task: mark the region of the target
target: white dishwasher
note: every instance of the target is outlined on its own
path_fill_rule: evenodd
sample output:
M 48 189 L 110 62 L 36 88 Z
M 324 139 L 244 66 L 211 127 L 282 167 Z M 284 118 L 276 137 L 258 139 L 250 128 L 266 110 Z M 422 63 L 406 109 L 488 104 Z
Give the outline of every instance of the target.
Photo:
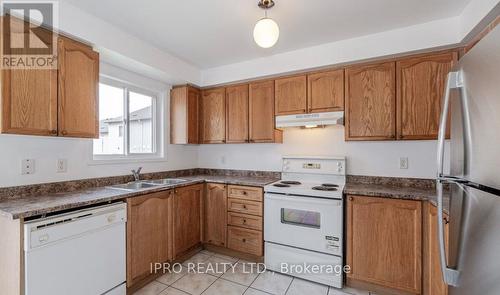
M 79 210 L 26 222 L 24 226 L 25 284 L 25 295 L 31 295 L 119 295 L 126 295 L 126 289 L 126 207 L 126 203 L 118 203 Z

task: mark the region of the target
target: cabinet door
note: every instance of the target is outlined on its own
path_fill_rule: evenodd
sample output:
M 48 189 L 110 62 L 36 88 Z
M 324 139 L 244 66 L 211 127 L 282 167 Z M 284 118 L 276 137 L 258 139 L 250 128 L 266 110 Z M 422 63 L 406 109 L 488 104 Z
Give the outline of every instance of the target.
M 248 85 L 242 85 L 238 86 L 226 87 L 226 125 L 227 143 L 243 143 L 248 142 L 249 138 L 248 125 L 248 102 L 249 96 L 248 89 Z
M 421 202 L 417 201 L 389 199 L 358 196 L 349 196 L 348 200 L 347 217 L 347 264 L 351 266 L 351 273 L 348 274 L 348 278 L 367 283 L 376 284 L 388 288 L 414 293 L 420 293 L 421 287 L 421 261 L 422 257 L 421 248 L 422 243 L 421 238 L 422 234 L 421 230 L 422 216 Z
M 57 136 L 57 69 L 50 70 L 32 69 L 6 69 L 1 70 L 1 102 L 0 107 L 1 111 L 0 132 L 4 133 L 34 135 Z M 37 36 L 42 42 L 48 46 L 53 43 L 53 37 L 51 32 L 38 27 L 35 31 Z M 2 38 L 11 38 L 9 30 L 5 30 L 2 34 Z M 3 17 L 1 21 L 9 22 L 10 17 Z M 23 25 L 22 21 L 19 21 L 19 26 Z
M 304 74 L 303 76 L 299 76 L 279 79 L 275 80 L 275 111 L 276 115 L 285 115 L 306 113 L 307 109 L 307 91 L 306 93 L 307 85 L 306 77 Z
M 431 204 L 426 203 L 424 207 L 424 235 L 423 258 L 423 294 L 430 295 L 446 295 L 448 292 L 448 288 L 442 278 L 442 274 L 440 264 L 440 259 L 438 235 L 437 214 L 437 208 Z M 448 247 L 448 217 L 445 215 L 445 234 L 446 238 L 445 243 Z
M 250 142 L 275 142 L 275 132 L 274 99 L 275 92 L 274 89 L 274 80 L 261 82 L 251 83 L 249 87 L 249 122 Z
M 411 58 L 403 60 L 397 62 L 397 103 L 398 107 L 397 128 L 399 139 L 437 139 L 439 128 L 439 122 L 442 106 L 442 101 L 448 73 L 457 59 L 457 52 L 444 53 Z
M 225 88 L 217 88 L 215 89 L 204 90 L 202 94 L 201 105 L 202 112 L 201 131 L 202 143 L 224 143 L 226 140 L 225 125 L 226 127 L 225 97 Z
M 202 214 L 201 201 L 203 189 L 203 185 L 196 185 L 180 188 L 175 190 L 173 209 L 174 217 L 174 239 L 173 248 L 174 258 L 198 245 L 201 241 L 201 218 Z
M 220 184 L 208 183 L 206 186 L 207 190 L 206 191 L 204 203 L 205 209 L 204 220 L 205 230 L 205 234 L 204 238 L 207 243 L 219 246 L 226 246 L 227 214 L 227 194 L 226 185 Z
M 172 200 L 170 191 L 166 191 L 145 195 L 144 196 L 127 199 L 128 208 L 127 235 L 127 284 L 129 287 L 133 285 L 138 281 L 150 275 L 150 271 L 151 263 L 161 262 L 165 262 L 171 259 L 171 229 L 172 221 L 171 202 Z
M 308 84 L 308 105 L 307 103 L 308 112 L 323 112 L 340 111 L 344 110 L 344 69 L 340 69 L 338 70 L 311 74 L 307 76 Z
M 171 134 L 170 132 L 171 144 L 197 144 L 199 137 L 199 130 L 198 113 L 200 92 L 199 90 L 189 86 L 175 87 L 171 90 L 170 101 L 170 126 Z
M 396 126 L 395 65 L 394 61 L 386 63 L 353 67 L 346 69 L 346 74 L 345 89 L 346 93 L 345 114 L 345 140 L 390 140 L 396 138 Z
M 95 138 L 99 138 L 98 109 L 99 58 L 99 54 L 86 45 L 61 36 L 58 40 L 59 91 L 58 100 L 59 109 L 58 118 L 59 135 L 68 137 Z

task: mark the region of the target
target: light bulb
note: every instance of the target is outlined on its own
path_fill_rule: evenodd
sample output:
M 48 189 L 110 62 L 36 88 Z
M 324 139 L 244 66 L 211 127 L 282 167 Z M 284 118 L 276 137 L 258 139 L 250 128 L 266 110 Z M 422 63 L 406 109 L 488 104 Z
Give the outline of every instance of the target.
M 279 36 L 279 29 L 278 25 L 275 21 L 267 17 L 262 19 L 257 22 L 254 28 L 253 34 L 255 42 L 262 48 L 269 48 L 275 45 L 278 40 Z

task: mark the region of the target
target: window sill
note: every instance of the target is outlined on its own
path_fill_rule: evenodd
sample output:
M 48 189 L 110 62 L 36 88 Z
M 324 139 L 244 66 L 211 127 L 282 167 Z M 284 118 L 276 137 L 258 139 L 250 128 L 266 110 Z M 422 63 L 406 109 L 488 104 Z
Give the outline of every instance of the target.
M 108 157 L 104 156 L 104 157 L 93 158 L 89 159 L 88 164 L 90 166 L 99 165 L 122 164 L 136 163 L 153 162 L 166 162 L 167 160 L 165 156 L 158 156 L 152 155 L 153 156 L 148 156 L 126 157 L 111 157 L 113 156 Z

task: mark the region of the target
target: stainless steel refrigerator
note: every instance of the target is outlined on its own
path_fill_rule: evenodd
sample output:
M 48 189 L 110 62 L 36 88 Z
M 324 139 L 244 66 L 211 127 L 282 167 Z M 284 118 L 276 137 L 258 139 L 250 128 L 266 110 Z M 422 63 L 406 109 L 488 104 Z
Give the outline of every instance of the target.
M 437 179 L 440 257 L 444 280 L 449 286 L 449 295 L 492 294 L 500 294 L 500 25 L 484 38 L 463 57 L 449 75 L 446 89 L 438 143 L 438 179 Z M 443 224 L 443 193 L 450 196 L 449 217 L 449 249 L 447 260 L 445 256 L 445 242 Z M 451 128 L 449 173 L 444 173 L 445 145 L 445 135 L 447 127 Z

